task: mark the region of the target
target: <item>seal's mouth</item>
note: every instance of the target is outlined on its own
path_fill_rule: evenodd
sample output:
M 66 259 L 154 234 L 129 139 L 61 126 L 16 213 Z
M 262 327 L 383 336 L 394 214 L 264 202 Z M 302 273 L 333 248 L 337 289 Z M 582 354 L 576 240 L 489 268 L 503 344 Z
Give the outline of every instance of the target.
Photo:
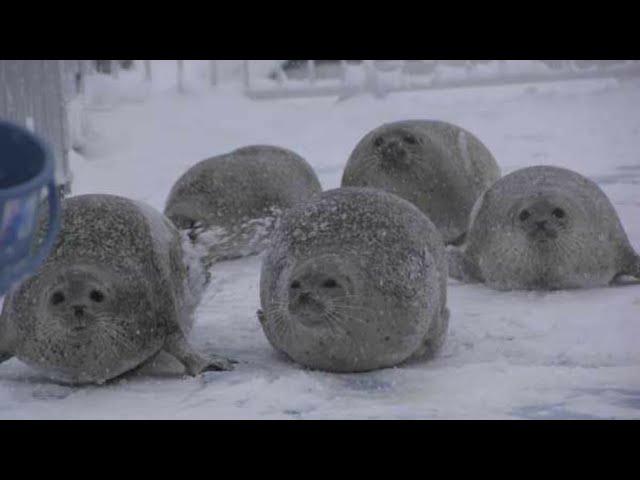
M 318 326 L 324 323 L 323 318 L 326 309 L 324 304 L 308 292 L 302 292 L 295 300 L 290 303 L 289 308 L 289 312 L 299 320 L 303 325 L 310 326 Z
M 556 239 L 558 237 L 558 233 L 556 230 L 543 227 L 539 227 L 529 233 L 529 237 L 535 241 L 540 242 L 544 242 Z

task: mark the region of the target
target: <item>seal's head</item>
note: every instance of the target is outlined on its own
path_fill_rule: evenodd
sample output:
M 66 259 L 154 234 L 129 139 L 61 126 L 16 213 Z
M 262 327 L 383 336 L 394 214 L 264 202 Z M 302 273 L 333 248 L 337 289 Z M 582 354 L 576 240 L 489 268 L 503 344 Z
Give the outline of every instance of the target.
M 567 237 L 574 234 L 579 228 L 580 222 L 585 222 L 584 213 L 570 198 L 564 198 L 558 195 L 549 194 L 535 196 L 524 199 L 516 204 L 511 219 L 516 230 L 528 240 L 532 246 L 538 246 L 554 240 L 561 242 L 566 241 Z
M 337 255 L 324 255 L 304 262 L 293 270 L 288 290 L 288 311 L 290 316 L 307 327 L 330 328 L 336 319 L 340 320 L 349 305 L 349 300 L 358 295 L 356 291 L 357 285 L 354 270 Z
M 134 368 L 160 348 L 163 336 L 162 328 L 152 316 L 153 304 L 149 288 L 131 276 L 100 266 L 78 263 L 66 267 L 46 269 L 22 286 L 15 296 L 20 308 L 17 313 L 21 318 L 17 325 L 19 338 L 17 356 L 25 362 L 44 369 L 59 380 L 75 384 L 86 383 L 101 383 Z
M 379 181 L 379 172 L 389 175 L 391 179 L 401 179 L 403 175 L 411 173 L 411 169 L 421 164 L 424 153 L 424 136 L 409 123 L 403 122 L 398 122 L 381 126 L 373 131 L 363 138 L 356 148 L 357 156 L 368 160 L 362 165 L 367 171 L 357 172 L 365 174 L 362 179 L 363 183 Z
M 377 368 L 381 364 L 392 364 L 401 361 L 416 331 L 420 329 L 412 319 L 420 317 L 420 309 L 412 303 L 385 293 L 368 277 L 366 268 L 362 268 L 355 259 L 336 253 L 318 255 L 298 262 L 280 277 L 287 284 L 282 287 L 281 303 L 275 301 L 267 311 L 270 321 L 265 326 L 269 339 L 276 345 L 285 346 L 287 354 L 295 360 L 313 368 L 334 371 L 362 371 Z M 396 319 L 392 328 L 389 324 L 389 318 Z

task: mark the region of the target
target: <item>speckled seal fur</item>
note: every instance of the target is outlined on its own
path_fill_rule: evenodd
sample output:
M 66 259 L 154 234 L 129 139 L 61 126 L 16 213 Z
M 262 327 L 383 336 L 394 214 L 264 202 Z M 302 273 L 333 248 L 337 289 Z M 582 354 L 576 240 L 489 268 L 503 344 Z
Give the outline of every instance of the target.
M 185 338 L 191 327 L 198 299 L 189 288 L 190 274 L 183 261 L 183 253 L 178 232 L 165 216 L 146 205 L 123 198 L 109 195 L 83 195 L 67 199 L 63 204 L 62 228 L 58 241 L 46 262 L 35 275 L 16 288 L 6 300 L 0 322 L 0 357 L 3 361 L 13 356 L 46 372 L 51 378 L 72 384 L 103 383 L 141 365 L 163 350 L 179 360 L 191 375 L 206 370 L 229 369 L 230 361 L 217 357 L 205 359 L 192 350 Z
M 613 205 L 599 187 L 594 182 L 572 171 L 552 166 L 535 166 L 516 171 L 500 179 L 479 199 L 472 214 L 466 243 L 460 247 L 450 247 L 448 251 L 451 276 L 466 282 L 483 282 L 498 290 L 529 289 L 550 290 L 604 286 L 624 275 L 640 277 L 640 259 L 631 246 Z
M 382 189 L 395 194 L 411 202 L 427 215 L 440 231 L 446 244 L 459 244 L 463 240 L 471 210 L 478 196 L 500 177 L 500 170 L 491 153 L 473 134 L 457 126 L 442 121 L 422 120 L 411 120 L 385 124 L 368 133 L 356 146 L 349 159 L 343 174 L 342 186 L 370 187 Z
M 266 336 L 274 348 L 306 367 L 337 372 L 358 372 L 393 366 L 413 357 L 429 358 L 438 351 L 446 336 L 449 314 L 446 304 L 447 267 L 444 246 L 440 234 L 430 220 L 413 205 L 397 196 L 376 189 L 344 188 L 325 192 L 318 199 L 296 207 L 287 212 L 274 233 L 273 242 L 263 261 L 260 284 L 261 310 L 258 315 Z
M 204 160 L 191 168 L 175 183 L 166 202 L 165 213 L 183 233 L 187 234 L 210 258 L 208 263 L 259 253 L 267 246 L 272 229 L 282 211 L 321 192 L 321 186 L 311 166 L 301 157 L 292 151 L 274 146 L 256 145 L 238 149 L 229 153 Z

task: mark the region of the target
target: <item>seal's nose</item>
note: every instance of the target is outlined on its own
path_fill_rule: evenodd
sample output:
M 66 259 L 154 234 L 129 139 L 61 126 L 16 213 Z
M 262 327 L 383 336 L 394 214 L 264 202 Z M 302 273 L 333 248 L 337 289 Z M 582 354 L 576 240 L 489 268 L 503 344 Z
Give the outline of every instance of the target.
M 547 222 L 546 220 L 542 220 L 540 221 L 536 221 L 535 223 L 537 227 L 537 228 L 541 229 L 545 229 L 547 224 Z
M 392 159 L 403 158 L 406 154 L 405 150 L 397 140 L 391 140 L 386 143 L 382 149 L 382 153 L 386 159 Z
M 305 303 L 309 301 L 311 297 L 311 296 L 310 292 L 306 291 L 305 291 L 299 294 L 299 300 L 301 303 Z
M 72 307 L 74 315 L 79 318 L 84 316 L 85 311 L 86 307 L 83 305 L 74 305 Z

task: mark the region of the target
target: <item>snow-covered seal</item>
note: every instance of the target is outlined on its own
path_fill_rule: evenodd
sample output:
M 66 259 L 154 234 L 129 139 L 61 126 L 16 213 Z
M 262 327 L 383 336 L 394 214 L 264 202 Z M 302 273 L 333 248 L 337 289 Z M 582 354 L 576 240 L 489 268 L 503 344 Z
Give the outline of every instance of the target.
M 42 370 L 53 379 L 72 384 L 103 383 L 139 366 L 163 351 L 170 354 L 183 364 L 187 373 L 194 375 L 206 370 L 225 370 L 230 368 L 230 361 L 220 357 L 203 358 L 190 347 L 186 339 L 193 322 L 193 312 L 198 303 L 197 286 L 203 284 L 195 270 L 185 266 L 179 233 L 166 217 L 149 206 L 118 196 L 93 194 L 68 198 L 63 204 L 61 232 L 52 252 L 38 272 L 15 289 L 5 301 L 0 323 L 0 362 L 14 356 L 28 364 Z
M 273 146 L 257 145 L 246 147 L 202 161 L 192 167 L 174 184 L 165 206 L 165 213 L 174 223 L 203 253 L 208 265 L 216 260 L 225 260 L 260 253 L 268 244 L 271 231 L 283 211 L 321 192 L 321 186 L 311 166 L 300 156 L 290 150 Z
M 263 330 L 272 346 L 295 361 L 310 368 L 336 372 L 358 372 L 394 366 L 412 358 L 430 358 L 438 351 L 446 336 L 449 314 L 446 304 L 447 270 L 445 248 L 438 230 L 425 215 L 409 202 L 381 190 L 358 188 L 344 188 L 324 192 L 319 198 L 289 210 L 274 233 L 272 246 L 268 250 L 263 261 L 260 284 L 261 309 L 258 314 Z
M 385 124 L 373 130 L 363 137 L 350 156 L 343 174 L 342 186 L 373 187 L 393 193 L 413 203 L 438 227 L 446 244 L 460 244 L 464 237 L 472 207 L 480 194 L 500 177 L 500 170 L 493 156 L 481 141 L 465 129 L 442 121 L 424 120 L 410 120 Z
M 448 247 L 449 269 L 452 277 L 468 282 L 482 282 L 495 289 L 504 290 L 546 290 L 597 287 L 607 285 L 624 275 L 640 277 L 640 259 L 632 247 L 613 206 L 602 190 L 592 181 L 573 171 L 551 166 L 535 166 L 516 171 L 502 178 L 486 191 L 474 207 L 465 244 L 460 247 Z

